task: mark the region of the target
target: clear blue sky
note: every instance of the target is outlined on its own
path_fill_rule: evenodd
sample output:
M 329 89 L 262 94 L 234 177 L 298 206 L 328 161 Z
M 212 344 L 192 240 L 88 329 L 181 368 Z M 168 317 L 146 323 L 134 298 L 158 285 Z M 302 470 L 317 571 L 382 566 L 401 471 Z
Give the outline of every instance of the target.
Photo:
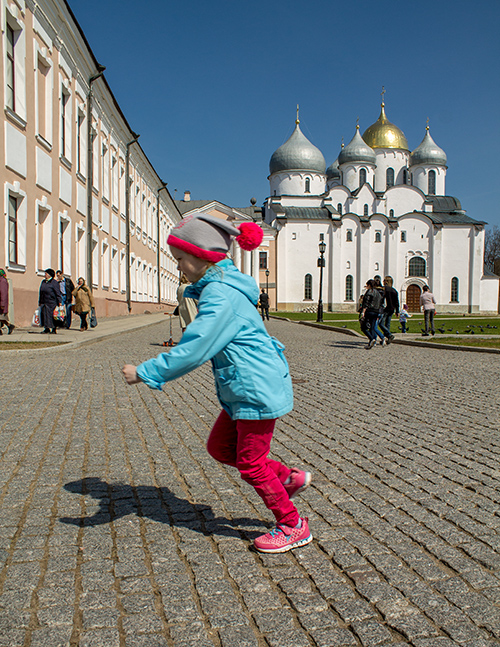
M 300 104 L 301 131 L 322 151 L 328 165 L 338 156 L 342 136 L 347 144 L 354 134 L 357 116 L 362 132 L 379 117 L 381 86 L 386 88 L 385 102 L 388 119 L 404 130 L 411 150 L 420 145 L 428 116 L 432 136 L 448 155 L 447 194 L 457 196 L 470 216 L 500 227 L 500 138 L 499 117 L 500 95 L 500 1 L 484 0 L 474 3 L 457 0 L 406 2 L 395 0 L 343 2 L 332 0 L 251 0 L 185 0 L 179 3 L 168 0 L 68 0 L 99 62 L 106 66 L 105 75 L 132 129 L 141 134 L 140 143 L 158 172 L 178 199 L 189 189 L 192 199 L 215 199 L 233 207 L 246 207 L 253 196 L 260 206 L 269 193 L 268 165 L 271 155 L 293 132 L 296 104 Z

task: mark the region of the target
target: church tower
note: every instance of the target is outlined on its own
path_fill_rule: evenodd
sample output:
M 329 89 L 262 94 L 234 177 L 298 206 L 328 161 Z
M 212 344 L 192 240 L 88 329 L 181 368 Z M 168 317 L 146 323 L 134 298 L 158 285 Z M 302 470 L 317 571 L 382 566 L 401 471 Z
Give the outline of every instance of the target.
M 445 181 L 447 166 L 447 157 L 445 152 L 435 143 L 430 134 L 428 124 L 426 128 L 426 133 L 420 145 L 411 153 L 410 160 L 410 171 L 413 185 L 417 187 L 426 195 L 435 195 L 442 196 L 446 195 L 445 190 Z

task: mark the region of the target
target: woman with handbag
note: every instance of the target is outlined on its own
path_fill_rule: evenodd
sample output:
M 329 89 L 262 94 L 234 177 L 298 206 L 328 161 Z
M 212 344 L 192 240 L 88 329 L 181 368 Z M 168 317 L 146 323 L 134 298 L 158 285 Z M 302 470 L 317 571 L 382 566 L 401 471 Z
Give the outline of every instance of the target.
M 45 277 L 40 286 L 38 303 L 40 311 L 40 321 L 44 329 L 41 334 L 47 334 L 49 333 L 56 334 L 56 329 L 54 319 L 54 309 L 62 304 L 62 299 L 58 283 L 55 279 L 55 271 L 50 268 L 45 271 Z
M 78 280 L 78 284 L 76 288 L 73 292 L 73 296 L 75 299 L 74 312 L 78 314 L 81 320 L 80 331 L 88 330 L 87 316 L 91 310 L 95 305 L 94 299 L 91 290 L 86 284 L 84 278 L 81 276 Z

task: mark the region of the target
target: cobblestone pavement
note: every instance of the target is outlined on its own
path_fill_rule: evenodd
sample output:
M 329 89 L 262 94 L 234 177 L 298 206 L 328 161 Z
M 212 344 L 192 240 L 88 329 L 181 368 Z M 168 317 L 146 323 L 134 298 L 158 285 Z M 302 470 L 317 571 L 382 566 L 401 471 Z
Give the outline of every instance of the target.
M 499 359 L 495 356 L 398 346 L 364 351 L 364 341 L 327 331 L 272 320 L 268 329 L 285 343 L 295 383 L 296 409 L 279 422 L 273 446 L 274 455 L 289 464 L 311 468 L 313 485 L 297 500 L 300 512 L 308 516 L 315 539 L 309 546 L 281 555 L 261 555 L 251 549 L 252 540 L 272 525 L 271 517 L 251 488 L 232 470 L 216 463 L 205 453 L 204 442 L 219 410 L 208 365 L 158 391 L 126 385 L 119 371 L 124 362 L 137 363 L 162 350 L 158 345 L 166 334 L 163 323 L 75 349 L 0 355 L 0 647 L 307 647 L 452 647 L 486 647 L 500 644 L 500 514 Z

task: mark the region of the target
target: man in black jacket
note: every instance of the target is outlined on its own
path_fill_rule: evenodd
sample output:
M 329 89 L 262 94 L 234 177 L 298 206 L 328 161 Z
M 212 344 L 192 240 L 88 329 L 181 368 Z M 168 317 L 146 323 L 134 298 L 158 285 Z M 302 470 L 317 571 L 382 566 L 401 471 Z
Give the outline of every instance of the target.
M 389 343 L 395 339 L 394 335 L 390 332 L 391 319 L 394 313 L 399 314 L 399 299 L 397 291 L 393 287 L 393 280 L 391 276 L 386 276 L 383 281 L 385 296 L 385 305 L 379 322 L 379 326 L 388 342 Z
M 269 299 L 268 295 L 262 287 L 261 293 L 259 297 L 259 304 L 261 311 L 262 320 L 264 321 L 265 317 L 267 317 L 268 322 L 269 320 Z

